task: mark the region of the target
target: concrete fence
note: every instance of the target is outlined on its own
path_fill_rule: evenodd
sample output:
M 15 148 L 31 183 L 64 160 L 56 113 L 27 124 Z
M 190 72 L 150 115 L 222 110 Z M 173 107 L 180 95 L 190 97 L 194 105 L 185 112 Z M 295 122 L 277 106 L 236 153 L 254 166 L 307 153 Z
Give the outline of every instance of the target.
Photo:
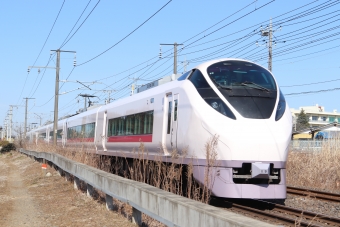
M 143 213 L 168 226 L 181 226 L 185 227 L 190 226 L 201 227 L 234 227 L 239 226 L 246 227 L 255 227 L 259 226 L 264 227 L 272 225 L 234 213 L 202 203 L 168 192 L 162 190 L 144 183 L 134 181 L 112 174 L 97 169 L 68 159 L 60 155 L 52 153 L 31 151 L 20 149 L 20 152 L 37 159 L 42 159 L 52 162 L 58 169 L 59 173 L 67 178 L 73 175 L 75 188 L 79 187 L 80 180 L 86 183 L 88 196 L 92 194 L 94 188 L 98 189 L 106 194 L 106 204 L 108 209 L 114 206 L 112 197 L 128 204 L 133 207 L 132 221 L 138 225 L 142 225 L 142 213 Z

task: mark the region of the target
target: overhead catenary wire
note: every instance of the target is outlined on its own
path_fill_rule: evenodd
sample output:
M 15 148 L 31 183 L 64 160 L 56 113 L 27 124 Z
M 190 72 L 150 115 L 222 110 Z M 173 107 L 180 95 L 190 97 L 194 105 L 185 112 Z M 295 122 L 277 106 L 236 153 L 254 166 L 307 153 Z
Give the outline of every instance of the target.
M 100 0 L 98 0 L 98 1 L 94 7 L 92 9 L 85 19 L 83 21 L 76 30 L 68 39 L 67 38 L 68 36 L 70 35 L 68 35 L 60 47 L 59 49 L 60 49 L 66 45 L 73 37 L 78 31 L 86 21 L 96 8 L 100 2 Z M 88 5 L 87 5 L 83 12 L 77 21 L 75 25 L 76 25 L 80 18 L 83 14 Z M 72 31 L 74 27 L 71 29 L 70 34 L 71 32 Z M 91 2 L 90 0 L 88 4 Z M 67 39 L 67 41 L 65 40 Z
M 46 39 L 45 40 L 43 45 L 39 52 L 39 53 L 33 64 L 33 66 L 35 65 L 41 54 L 47 42 L 54 27 L 59 17 L 60 13 L 63 8 L 65 1 L 66 0 L 64 0 L 60 8 L 56 17 L 52 26 Z M 25 81 L 17 102 L 18 103 L 22 96 L 22 94 L 26 85 L 29 73 L 27 73 Z
M 78 18 L 74 25 L 64 40 L 59 48 L 60 49 L 67 43 L 66 40 L 68 41 L 71 39 L 68 39 L 68 38 L 79 21 L 84 13 L 91 2 L 93 0 L 89 0 L 87 4 L 81 14 Z M 98 3 L 96 5 L 87 17 L 83 22 L 81 25 L 83 24 L 88 17 L 92 12 L 99 2 L 98 0 Z M 79 26 L 77 30 L 80 30 L 78 29 L 82 26 Z M 76 33 L 75 31 L 72 36 Z
M 110 47 L 104 51 L 92 58 L 76 66 L 81 66 L 90 62 L 102 55 L 104 54 L 123 41 L 131 35 L 146 23 L 162 10 L 164 8 L 173 0 L 170 0 L 152 15 L 136 28 L 120 40 Z

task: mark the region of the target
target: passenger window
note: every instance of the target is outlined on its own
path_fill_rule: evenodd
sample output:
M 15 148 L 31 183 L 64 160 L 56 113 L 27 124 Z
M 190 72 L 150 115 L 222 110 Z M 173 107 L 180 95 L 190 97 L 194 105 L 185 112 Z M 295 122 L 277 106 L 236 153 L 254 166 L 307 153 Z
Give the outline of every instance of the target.
M 170 100 L 168 110 L 168 121 L 167 134 L 170 134 L 171 122 L 171 117 L 172 107 L 172 103 Z
M 133 135 L 152 134 L 153 130 L 153 111 L 149 111 L 147 112 L 139 113 L 126 116 L 124 116 L 112 119 L 109 119 L 108 124 L 108 136 L 116 136 Z
M 191 75 L 189 79 L 194 85 L 197 88 L 210 88 L 210 87 L 203 75 L 200 71 L 201 70 L 196 69 L 195 70 Z

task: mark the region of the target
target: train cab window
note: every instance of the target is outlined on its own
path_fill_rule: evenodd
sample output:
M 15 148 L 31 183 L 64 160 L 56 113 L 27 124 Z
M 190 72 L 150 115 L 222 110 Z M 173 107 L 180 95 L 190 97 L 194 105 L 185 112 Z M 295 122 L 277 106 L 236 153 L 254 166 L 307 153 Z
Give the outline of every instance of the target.
M 189 71 L 180 76 L 177 80 L 180 81 L 184 80 L 190 75 L 192 71 Z
M 200 88 L 210 88 L 210 87 L 203 75 L 200 71 L 201 70 L 195 69 L 193 73 L 190 75 L 189 80 L 193 83 L 195 87 L 199 89 Z
M 266 89 L 272 90 L 276 90 L 276 85 L 272 75 L 269 71 L 257 65 L 242 61 L 223 61 L 225 62 L 220 62 L 213 64 L 207 68 L 207 72 L 212 81 L 220 86 L 232 86 L 228 88 L 237 89 L 247 86 L 248 88 L 254 86 L 260 86 Z
M 198 69 L 194 69 L 196 70 L 190 75 L 189 79 L 193 84 L 196 88 L 198 92 L 208 105 L 210 106 L 217 111 L 226 116 L 234 120 L 236 120 L 235 116 L 225 103 L 221 100 L 214 90 L 212 89 L 203 75 Z

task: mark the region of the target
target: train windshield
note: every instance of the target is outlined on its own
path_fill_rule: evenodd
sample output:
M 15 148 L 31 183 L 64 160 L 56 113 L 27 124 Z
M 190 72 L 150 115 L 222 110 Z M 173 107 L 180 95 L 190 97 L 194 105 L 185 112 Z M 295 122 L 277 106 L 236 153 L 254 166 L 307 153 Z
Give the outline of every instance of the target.
M 276 85 L 274 80 L 270 72 L 263 68 L 254 64 L 242 61 L 225 61 L 223 62 L 216 63 L 208 67 L 207 72 L 213 82 L 218 86 L 224 89 L 232 89 L 240 87 L 248 87 L 254 89 L 262 90 L 267 91 L 272 90 L 276 90 Z

